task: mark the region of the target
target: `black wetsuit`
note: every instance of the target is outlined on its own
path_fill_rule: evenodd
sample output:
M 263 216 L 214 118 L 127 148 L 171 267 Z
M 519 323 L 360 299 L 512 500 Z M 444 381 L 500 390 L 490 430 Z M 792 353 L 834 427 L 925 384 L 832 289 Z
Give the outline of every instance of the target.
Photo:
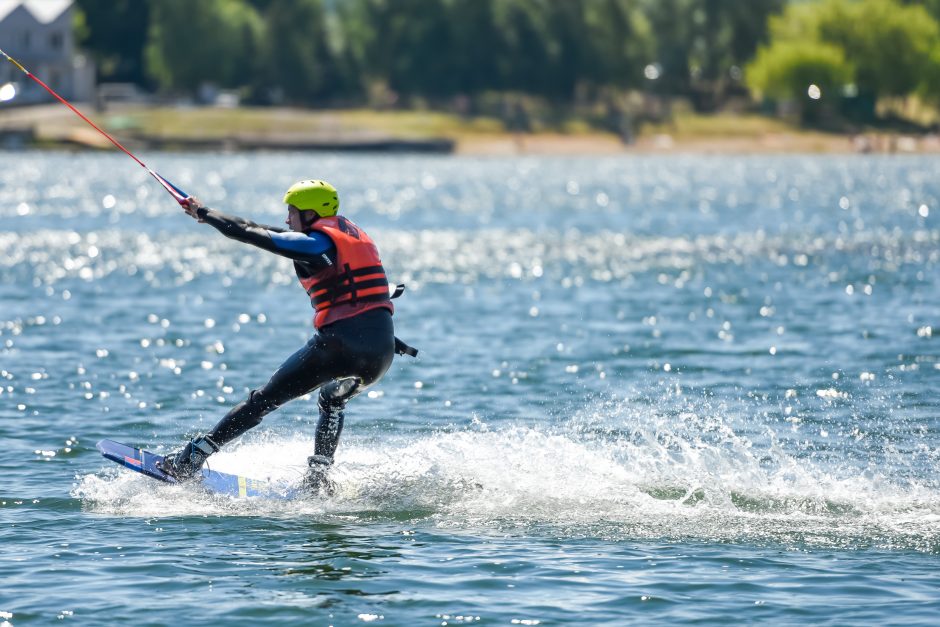
M 248 398 L 229 411 L 207 435 L 217 446 L 221 446 L 259 424 L 264 416 L 289 401 L 319 388 L 319 419 L 316 430 L 314 455 L 332 459 L 343 427 L 343 410 L 347 401 L 380 379 L 391 365 L 396 349 L 392 316 L 390 310 L 379 308 L 337 321 L 321 328 L 304 346 L 285 361 L 265 385 L 250 392 Z M 336 263 L 336 248 L 326 235 L 315 232 L 305 234 L 274 227 L 264 226 L 210 209 L 199 208 L 198 217 L 228 237 L 247 243 L 293 260 L 299 278 L 309 277 Z

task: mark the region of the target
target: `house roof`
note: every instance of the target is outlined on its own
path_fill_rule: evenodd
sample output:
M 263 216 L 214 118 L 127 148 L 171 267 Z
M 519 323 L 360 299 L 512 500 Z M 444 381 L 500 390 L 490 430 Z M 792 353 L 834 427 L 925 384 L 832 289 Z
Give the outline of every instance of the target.
M 0 0 L 0 21 L 2 21 L 11 13 L 22 5 L 39 23 L 46 24 L 55 20 L 73 4 L 73 0 Z

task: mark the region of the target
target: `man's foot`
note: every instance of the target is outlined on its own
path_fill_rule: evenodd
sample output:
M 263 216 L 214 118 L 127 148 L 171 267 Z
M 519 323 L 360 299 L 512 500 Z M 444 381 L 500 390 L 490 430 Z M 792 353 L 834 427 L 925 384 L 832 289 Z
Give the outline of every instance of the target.
M 220 447 L 206 435 L 190 441 L 182 450 L 177 453 L 166 456 L 159 466 L 161 470 L 178 481 L 186 481 L 192 479 L 197 475 L 208 456 L 218 451 Z
M 328 477 L 329 468 L 333 464 L 332 459 L 324 455 L 315 455 L 307 458 L 309 469 L 304 479 L 302 486 L 305 491 L 312 495 L 317 495 L 332 496 L 335 490 L 335 485 Z

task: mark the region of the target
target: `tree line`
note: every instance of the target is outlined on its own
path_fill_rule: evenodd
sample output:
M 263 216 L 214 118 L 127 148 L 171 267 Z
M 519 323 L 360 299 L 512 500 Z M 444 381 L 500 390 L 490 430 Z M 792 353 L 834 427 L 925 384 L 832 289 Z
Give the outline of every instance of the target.
M 936 18 L 940 13 L 939 0 L 572 0 L 139 0 L 77 0 L 79 43 L 96 59 L 100 80 L 129 82 L 166 93 L 189 94 L 206 84 L 237 91 L 247 103 L 311 106 L 449 104 L 485 98 L 487 94 L 512 92 L 559 103 L 596 101 L 608 94 L 635 91 L 687 98 L 700 110 L 714 109 L 732 97 L 746 95 L 782 99 L 805 98 L 807 85 L 817 85 L 823 94 L 849 94 L 852 88 L 865 97 L 900 96 L 916 93 L 936 99 L 940 48 Z
M 902 99 L 915 96 L 925 103 L 940 105 L 940 26 L 934 16 L 940 16 L 940 0 L 902 3 L 896 0 L 824 0 L 814 3 L 792 3 L 784 12 L 769 19 L 769 42 L 759 47 L 755 57 L 746 69 L 747 81 L 755 96 L 794 103 L 805 122 L 818 122 L 820 116 L 837 112 L 848 118 L 873 119 L 879 99 Z

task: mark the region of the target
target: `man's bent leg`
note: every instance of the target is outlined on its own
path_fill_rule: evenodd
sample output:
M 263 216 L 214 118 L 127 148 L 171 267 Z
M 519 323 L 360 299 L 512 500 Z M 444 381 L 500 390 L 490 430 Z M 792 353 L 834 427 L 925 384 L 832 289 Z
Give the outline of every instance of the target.
M 280 395 L 273 394 L 267 385 L 258 390 L 252 390 L 249 394 L 248 398 L 231 409 L 213 428 L 207 435 L 220 446 L 230 442 L 257 425 L 262 421 L 263 417 L 278 407 L 289 398 L 280 400 Z
M 361 382 L 358 378 L 349 378 L 333 381 L 321 387 L 319 397 L 319 418 L 316 430 L 314 455 L 328 458 L 331 462 L 336 450 L 344 423 L 344 410 L 346 402 L 360 392 Z
M 250 392 L 248 398 L 231 409 L 213 428 L 209 433 L 209 437 L 220 446 L 228 443 L 259 424 L 265 416 L 287 402 L 308 393 L 330 378 L 322 366 L 324 359 L 323 352 L 315 338 L 287 359 L 264 386 Z
M 344 422 L 344 409 L 346 402 L 360 391 L 361 381 L 356 377 L 333 381 L 321 387 L 319 402 L 320 415 L 316 430 L 314 455 L 308 458 L 309 472 L 305 480 L 306 487 L 313 492 L 325 491 L 328 495 L 332 493 L 333 487 L 327 476 L 328 471 L 332 463 Z
M 164 470 L 178 479 L 190 478 L 196 474 L 208 456 L 218 451 L 220 447 L 261 423 L 263 417 L 288 401 L 308 393 L 330 378 L 322 366 L 324 359 L 322 348 L 315 337 L 287 359 L 262 388 L 250 392 L 248 398 L 231 409 L 207 435 L 192 440 L 182 451 L 165 459 Z

